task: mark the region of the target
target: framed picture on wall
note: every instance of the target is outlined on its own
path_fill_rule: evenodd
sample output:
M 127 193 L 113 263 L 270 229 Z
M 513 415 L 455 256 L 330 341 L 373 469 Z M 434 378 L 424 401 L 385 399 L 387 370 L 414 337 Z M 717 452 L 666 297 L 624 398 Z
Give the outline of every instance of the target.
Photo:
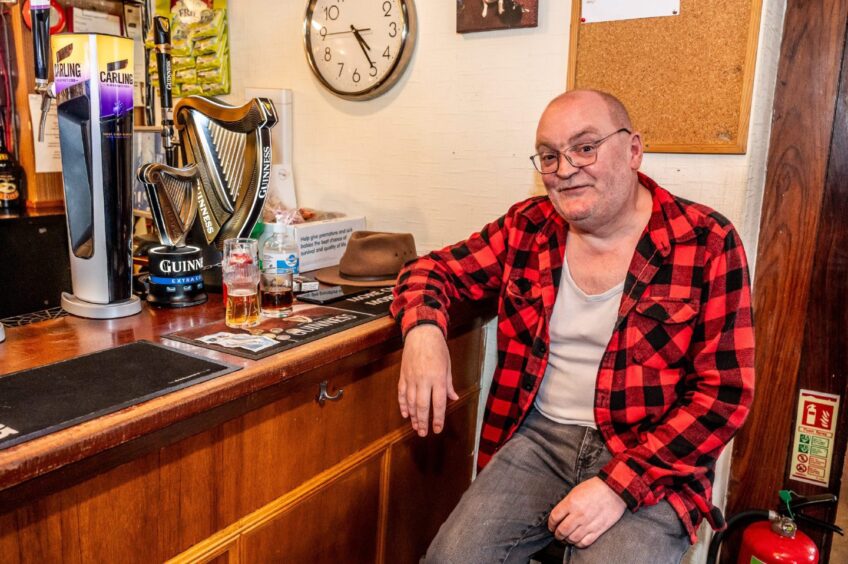
M 538 26 L 538 0 L 457 0 L 457 10 L 456 29 L 458 33 L 466 33 L 516 28 L 533 27 Z

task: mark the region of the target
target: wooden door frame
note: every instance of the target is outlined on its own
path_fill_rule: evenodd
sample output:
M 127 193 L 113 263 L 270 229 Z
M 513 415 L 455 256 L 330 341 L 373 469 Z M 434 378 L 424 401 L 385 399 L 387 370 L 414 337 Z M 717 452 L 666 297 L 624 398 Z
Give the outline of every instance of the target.
M 754 290 L 757 383 L 754 403 L 749 419 L 735 439 L 726 511 L 730 515 L 749 508 L 774 508 L 778 489 L 788 488 L 802 494 L 839 492 L 848 430 L 848 416 L 845 411 L 845 394 L 848 383 L 848 346 L 840 344 L 848 333 L 848 132 L 848 53 L 845 49 L 848 24 L 848 0 L 787 1 L 775 96 L 758 246 Z M 797 398 L 799 388 L 839 394 L 843 398 L 829 490 L 787 479 Z M 823 543 L 823 555 L 829 554 L 830 535 L 808 533 Z M 835 506 L 816 515 L 832 522 L 836 512 Z

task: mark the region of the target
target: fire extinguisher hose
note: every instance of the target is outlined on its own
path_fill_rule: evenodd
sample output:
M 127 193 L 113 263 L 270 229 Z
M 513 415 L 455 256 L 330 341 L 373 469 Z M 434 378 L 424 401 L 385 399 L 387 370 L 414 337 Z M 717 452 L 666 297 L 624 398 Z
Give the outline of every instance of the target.
M 721 544 L 725 536 L 738 526 L 741 522 L 745 523 L 755 521 L 768 520 L 777 514 L 773 511 L 763 510 L 747 510 L 736 514 L 728 519 L 726 528 L 722 531 L 715 533 L 709 547 L 706 564 L 715 564 Z

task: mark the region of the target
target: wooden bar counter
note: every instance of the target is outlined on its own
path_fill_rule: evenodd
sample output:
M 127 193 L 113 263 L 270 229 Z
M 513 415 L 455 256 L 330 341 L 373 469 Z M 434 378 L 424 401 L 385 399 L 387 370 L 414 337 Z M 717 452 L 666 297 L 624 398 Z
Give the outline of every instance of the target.
M 220 295 L 211 295 L 207 304 L 183 310 L 144 309 L 138 316 L 102 322 L 71 317 L 6 328 L 7 340 L 0 344 L 0 376 L 144 339 L 242 368 L 237 371 L 0 451 L 0 563 L 88 562 L 310 562 L 415 563 L 471 480 L 483 345 L 482 328 L 491 307 L 454 312 L 449 342 L 455 387 L 461 398 L 449 405 L 445 432 L 421 440 L 399 414 L 395 395 L 403 343 L 392 319 L 382 318 L 256 362 L 161 338 L 165 334 L 223 319 Z M 317 402 L 320 383 L 326 382 L 329 392 L 344 391 L 339 401 Z

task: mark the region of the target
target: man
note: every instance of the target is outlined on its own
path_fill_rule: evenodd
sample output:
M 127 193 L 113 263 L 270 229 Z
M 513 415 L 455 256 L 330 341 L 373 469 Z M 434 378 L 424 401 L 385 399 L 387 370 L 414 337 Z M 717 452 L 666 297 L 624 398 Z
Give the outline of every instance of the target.
M 403 330 L 405 342 L 398 392 L 400 409 L 421 437 L 427 434 L 431 406 L 433 432 L 442 431 L 447 398 L 455 400 L 445 337 L 449 302 L 498 296 L 498 363 L 487 404 L 477 460 L 482 470 L 429 547 L 426 562 L 523 562 L 554 538 L 567 543 L 567 562 L 679 562 L 704 515 L 715 529 L 725 526 L 721 512 L 710 503 L 715 460 L 746 417 L 753 393 L 754 353 L 751 301 L 746 260 L 739 237 L 728 220 L 707 207 L 676 198 L 639 171 L 643 147 L 623 105 L 609 94 L 593 91 L 570 91 L 551 101 L 538 122 L 534 160 L 548 194 L 521 202 L 469 239 L 408 264 L 399 276 L 392 312 Z

